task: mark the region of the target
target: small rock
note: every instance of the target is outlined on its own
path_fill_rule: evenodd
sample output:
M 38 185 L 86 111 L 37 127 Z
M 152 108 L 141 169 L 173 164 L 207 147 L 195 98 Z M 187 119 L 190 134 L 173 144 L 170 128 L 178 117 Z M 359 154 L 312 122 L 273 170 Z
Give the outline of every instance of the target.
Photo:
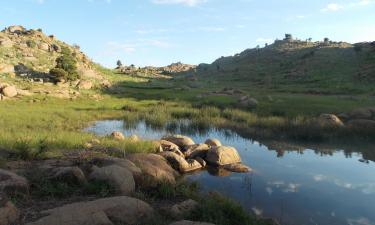
M 221 142 L 217 139 L 208 139 L 205 141 L 205 145 L 206 144 L 209 146 L 213 147 L 217 147 L 222 146 Z
M 3 96 L 11 98 L 17 96 L 18 92 L 17 94 L 17 90 L 15 86 L 9 86 L 2 89 Z
M 114 139 L 119 140 L 125 140 L 125 136 L 123 135 L 124 134 L 118 131 L 115 131 L 111 133 L 111 135 Z
M 28 195 L 29 191 L 29 186 L 28 182 L 25 178 L 18 175 L 12 172 L 2 169 L 0 169 L 0 192 L 4 192 L 10 195 L 16 195 L 20 194 L 24 195 Z
M 8 225 L 15 224 L 18 219 L 20 214 L 18 210 L 13 204 L 12 202 L 7 199 L 5 195 L 0 193 L 0 225 Z
M 182 217 L 188 214 L 198 207 L 198 202 L 190 199 L 188 200 L 187 200 L 178 204 L 173 205 L 171 208 L 170 213 L 173 218 L 184 218 Z
M 128 169 L 115 165 L 110 165 L 112 166 L 108 166 L 100 168 L 93 166 L 92 170 L 94 171 L 90 174 L 90 179 L 94 180 L 98 180 L 107 182 L 113 186 L 119 193 L 127 195 L 133 193 L 135 189 L 135 183 L 133 175 Z
M 86 178 L 82 170 L 78 167 L 57 167 L 59 168 L 54 168 L 50 173 L 50 179 L 59 180 L 69 183 L 76 184 L 82 184 L 86 183 Z

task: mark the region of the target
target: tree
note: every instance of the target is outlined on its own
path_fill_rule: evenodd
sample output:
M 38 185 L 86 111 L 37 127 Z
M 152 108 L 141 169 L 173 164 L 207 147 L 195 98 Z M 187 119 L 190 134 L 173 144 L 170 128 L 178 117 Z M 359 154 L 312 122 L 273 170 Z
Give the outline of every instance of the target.
M 50 73 L 55 79 L 60 80 L 65 79 L 63 80 L 69 81 L 67 80 L 73 81 L 79 79 L 80 77 L 77 70 L 77 62 L 69 48 L 63 46 L 61 51 L 62 55 L 56 59 L 56 65 L 54 69 L 50 70 Z M 64 74 L 62 70 L 66 72 Z
M 116 63 L 118 67 L 119 68 L 123 66 L 122 62 L 120 61 L 122 60 L 117 60 L 117 63 Z

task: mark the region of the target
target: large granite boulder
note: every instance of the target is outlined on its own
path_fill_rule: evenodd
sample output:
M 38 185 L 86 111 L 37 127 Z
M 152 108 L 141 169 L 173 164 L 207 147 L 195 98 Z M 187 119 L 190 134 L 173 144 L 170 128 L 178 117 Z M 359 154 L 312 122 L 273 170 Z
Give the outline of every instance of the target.
M 86 183 L 86 178 L 84 173 L 79 167 L 73 166 L 71 167 L 59 167 L 51 169 L 49 176 L 49 179 L 61 181 L 63 181 L 67 183 L 76 184 L 82 184 Z
M 212 138 L 209 139 L 208 138 L 205 142 L 205 144 L 207 144 L 209 146 L 214 147 L 218 147 L 223 145 L 221 144 L 220 140 Z
M 206 161 L 211 164 L 218 165 L 216 166 L 221 166 L 229 164 L 240 163 L 241 159 L 239 154 L 235 148 L 231 147 L 224 146 L 220 146 L 220 147 L 213 148 L 211 149 L 207 152 Z
M 93 165 L 92 172 L 90 175 L 90 179 L 93 180 L 104 181 L 108 183 L 119 193 L 126 195 L 133 193 L 135 190 L 135 183 L 133 175 L 128 169 L 116 165 L 112 165 L 110 166 L 106 166 L 101 168 L 94 166 Z
M 193 159 L 185 160 L 186 159 L 180 156 L 175 153 L 171 152 L 163 152 L 159 154 L 161 155 L 168 160 L 168 161 L 172 166 L 175 169 L 183 173 L 189 172 L 203 168 L 202 167 L 202 165 L 197 161 Z
M 166 136 L 161 139 L 164 140 L 165 140 L 173 143 L 177 145 L 181 148 L 183 149 L 188 146 L 193 145 L 195 144 L 193 140 L 190 138 L 186 136 L 180 135 L 173 135 L 169 136 Z
M 209 145 L 205 144 L 195 144 L 195 145 L 188 146 L 184 152 L 185 157 L 187 158 L 191 158 L 193 159 L 197 157 L 205 158 L 207 153 L 211 147 Z
M 105 198 L 89 202 L 81 202 L 70 204 L 41 212 L 48 215 L 34 222 L 29 223 L 26 225 L 113 225 L 117 224 L 134 225 L 144 224 L 153 217 L 154 211 L 149 204 L 137 199 L 123 196 L 117 197 Z
M 345 125 L 343 123 L 336 115 L 332 114 L 321 114 L 318 119 L 319 124 L 322 126 L 333 126 L 340 127 Z
M 132 173 L 134 177 L 139 176 L 141 176 L 142 172 L 140 168 L 135 165 L 134 163 L 127 159 L 118 158 L 114 157 L 104 157 L 102 158 L 94 158 L 91 162 L 91 163 L 100 167 L 115 165 L 126 168 L 127 169 Z
M 153 186 L 157 185 L 162 182 L 166 182 L 174 184 L 176 182 L 176 178 L 179 176 L 178 172 L 173 169 L 168 163 L 166 159 L 162 156 L 155 154 L 147 154 L 142 153 L 138 154 L 133 154 L 128 156 L 128 159 L 133 162 L 136 166 L 140 168 L 142 172 L 142 176 L 134 176 L 137 183 L 146 185 Z

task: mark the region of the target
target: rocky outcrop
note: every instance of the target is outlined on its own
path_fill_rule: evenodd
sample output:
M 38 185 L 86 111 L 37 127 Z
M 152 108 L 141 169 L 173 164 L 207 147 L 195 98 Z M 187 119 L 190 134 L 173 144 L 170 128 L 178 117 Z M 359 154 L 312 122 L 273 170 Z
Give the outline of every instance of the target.
M 232 147 L 222 146 L 214 148 L 213 148 L 208 151 L 206 159 L 208 163 L 216 165 L 221 166 L 229 164 L 240 163 L 241 159 L 236 149 Z
M 174 135 L 170 136 L 166 136 L 161 139 L 164 140 L 171 142 L 175 144 L 181 148 L 183 149 L 187 147 L 195 144 L 193 140 L 190 138 L 186 136 L 180 135 Z
M 18 175 L 12 172 L 2 169 L 0 169 L 0 193 L 3 192 L 7 193 L 9 195 L 28 195 L 29 191 L 29 186 L 28 182 L 25 178 Z
M 14 86 L 6 86 L 8 87 L 4 87 L 1 91 L 4 96 L 7 97 L 11 98 L 17 96 L 18 93 L 16 87 Z
M 114 188 L 116 192 L 126 195 L 133 193 L 135 189 L 135 182 L 133 176 L 133 175 L 129 170 L 124 167 L 122 167 L 115 165 L 110 165 L 112 166 L 107 166 L 100 168 L 95 166 L 92 168 L 92 172 L 90 175 L 90 179 L 93 180 L 104 181 L 108 183 Z
M 46 216 L 34 222 L 29 223 L 26 225 L 89 225 L 111 225 L 118 224 L 133 225 L 144 224 L 149 220 L 153 218 L 154 211 L 150 205 L 140 200 L 133 198 L 123 196 L 121 197 L 117 197 L 105 198 L 89 202 L 79 202 L 48 210 L 42 212 L 42 214 Z
M 141 153 L 139 154 L 133 154 L 128 156 L 128 159 L 133 162 L 136 166 L 140 168 L 142 172 L 142 175 L 138 177 L 136 175 L 135 179 L 137 183 L 154 186 L 162 182 L 166 182 L 174 184 L 176 182 L 176 178 L 180 175 L 170 166 L 165 158 L 159 155 L 155 154 L 145 154 Z

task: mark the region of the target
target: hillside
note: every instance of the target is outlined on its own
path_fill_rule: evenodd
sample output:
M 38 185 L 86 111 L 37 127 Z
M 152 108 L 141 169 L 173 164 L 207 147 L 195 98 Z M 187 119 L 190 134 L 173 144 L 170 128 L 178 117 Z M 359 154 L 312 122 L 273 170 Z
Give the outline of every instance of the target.
M 375 42 L 351 44 L 343 42 L 334 42 L 327 39 L 320 42 L 313 42 L 310 40 L 303 41 L 294 39 L 290 35 L 286 35 L 285 39 L 281 40 L 276 40 L 272 45 L 267 45 L 263 48 L 258 48 L 248 49 L 240 53 L 233 56 L 219 58 L 211 64 L 202 64 L 197 67 L 196 75 L 202 79 L 213 80 L 220 82 L 230 82 L 234 85 L 244 85 L 278 91 L 297 92 L 301 93 L 326 94 L 375 93 Z

